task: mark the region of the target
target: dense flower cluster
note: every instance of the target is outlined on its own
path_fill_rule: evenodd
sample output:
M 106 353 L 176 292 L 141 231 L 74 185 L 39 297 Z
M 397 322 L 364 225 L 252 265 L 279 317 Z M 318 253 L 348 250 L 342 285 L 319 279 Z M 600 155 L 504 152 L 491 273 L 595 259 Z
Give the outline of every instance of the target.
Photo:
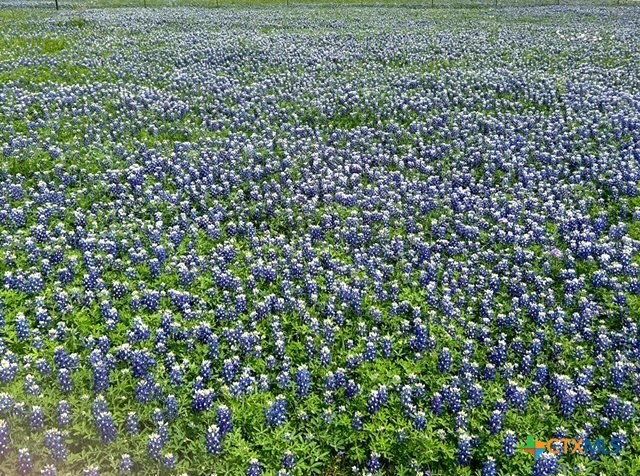
M 492 18 L 406 10 L 354 9 L 344 16 L 328 10 L 94 10 L 50 16 L 42 11 L 2 24 L 0 62 L 0 468 L 2 474 L 276 474 L 353 470 L 361 474 L 453 474 L 457 468 L 486 476 L 522 473 L 524 460 L 518 449 L 529 434 L 540 438 L 616 438 L 625 448 L 637 444 L 640 389 L 640 42 L 638 11 L 601 8 L 546 7 L 492 12 Z M 525 469 L 535 475 L 556 475 L 570 459 L 548 453 Z M 608 464 L 630 464 L 624 453 Z

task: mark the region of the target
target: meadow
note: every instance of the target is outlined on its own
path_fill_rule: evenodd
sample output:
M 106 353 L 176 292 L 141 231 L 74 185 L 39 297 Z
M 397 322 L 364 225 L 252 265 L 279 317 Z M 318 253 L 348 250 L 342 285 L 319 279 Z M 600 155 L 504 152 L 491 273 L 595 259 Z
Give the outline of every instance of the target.
M 640 475 L 640 34 L 640 10 L 631 7 L 563 6 L 454 9 L 307 6 L 299 8 L 53 8 L 30 0 L 10 0 L 0 10 L 0 475 L 449 475 Z

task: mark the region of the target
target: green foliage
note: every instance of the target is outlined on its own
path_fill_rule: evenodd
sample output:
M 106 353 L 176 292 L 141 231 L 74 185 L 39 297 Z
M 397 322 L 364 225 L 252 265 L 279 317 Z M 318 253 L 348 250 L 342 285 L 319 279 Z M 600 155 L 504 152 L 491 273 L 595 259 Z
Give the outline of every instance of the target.
M 214 458 L 204 452 L 203 433 L 215 419 L 213 412 L 181 419 L 172 427 L 173 439 L 168 449 L 178 456 L 178 466 L 173 473 L 234 475 L 243 474 L 245 463 L 254 457 L 275 468 L 285 450 L 292 449 L 299 457 L 295 475 L 348 474 L 351 464 L 363 465 L 372 449 L 397 465 L 386 468 L 387 474 L 409 475 L 412 460 L 423 464 L 437 474 L 477 475 L 485 454 L 475 454 L 471 468 L 459 468 L 455 462 L 455 439 L 452 416 L 432 416 L 425 431 L 415 431 L 404 417 L 396 396 L 392 397 L 390 405 L 373 416 L 366 416 L 363 432 L 351 431 L 349 414 L 337 412 L 330 424 L 323 420 L 324 405 L 315 395 L 301 402 L 287 394 L 292 405 L 290 422 L 274 430 L 265 425 L 264 411 L 268 397 L 264 394 L 253 394 L 242 400 L 231 399 L 227 390 L 219 389 L 233 412 L 235 428 L 225 441 L 223 455 Z M 22 22 L 21 35 L 0 34 L 0 84 L 18 83 L 28 88 L 45 82 L 62 86 L 119 80 L 105 67 L 76 63 L 88 35 L 96 25 L 79 15 L 58 21 L 67 28 L 62 38 L 48 33 L 28 34 L 32 14 L 47 18 L 50 13 L 0 9 L 0 29 L 10 22 Z M 64 118 L 55 128 L 40 130 L 41 135 L 76 152 L 56 160 L 45 150 L 26 156 L 14 155 L 2 164 L 3 171 L 24 177 L 28 185 L 34 186 L 39 172 L 78 167 L 87 171 L 83 192 L 74 198 L 74 206 L 85 211 L 112 198 L 106 185 L 92 182 L 90 174 L 104 168 L 105 154 L 85 147 L 81 140 L 90 128 L 89 118 Z M 70 432 L 76 444 L 68 461 L 60 466 L 59 474 L 80 474 L 87 461 L 99 466 L 103 475 L 116 474 L 119 454 L 128 452 L 137 461 L 149 462 L 139 474 L 162 474 L 167 471 L 152 465 L 146 456 L 144 436 L 123 438 L 106 447 L 100 443 L 90 417 L 92 396 L 73 394 L 68 397 L 76 412 Z M 437 371 L 437 348 L 422 355 L 420 360 L 397 352 L 393 360 L 364 364 L 358 370 L 359 381 L 371 388 L 393 380 L 394 376 L 413 371 L 422 378 L 429 394 L 440 389 L 446 378 Z M 148 111 L 150 122 L 160 124 L 158 131 L 143 126 L 120 141 L 131 150 L 143 144 L 149 148 L 189 140 L 224 138 L 225 132 L 202 132 L 195 113 L 167 120 L 160 113 Z M 631 435 L 631 447 L 620 455 L 593 460 L 576 456 L 563 459 L 563 471 L 571 475 L 576 467 L 581 475 L 640 475 L 640 437 L 637 431 Z M 575 429 L 575 424 L 559 417 L 546 402 L 533 398 L 525 415 L 510 409 L 506 424 L 521 436 L 531 434 L 544 440 L 559 426 Z M 336 130 L 350 130 L 378 121 L 376 102 L 365 106 L 347 106 L 328 119 L 318 110 L 304 111 L 299 120 L 310 125 L 326 122 Z M 122 415 L 136 410 L 149 431 L 151 409 L 132 400 L 135 381 L 127 372 L 115 372 L 107 400 Z M 82 340 L 104 332 L 97 306 L 76 309 L 68 321 L 75 351 L 82 352 Z M 470 67 L 464 60 L 434 56 L 433 60 L 414 68 L 402 58 L 387 59 L 383 67 L 399 70 L 399 77 L 420 73 L 427 80 L 434 80 L 439 72 L 456 67 Z M 495 455 L 501 452 L 501 435 L 490 436 L 486 428 L 491 409 L 486 403 L 475 410 L 470 422 L 470 429 L 488 442 L 483 452 Z M 459 358 L 465 335 L 445 332 L 441 321 L 427 321 L 427 325 L 439 348 L 447 347 Z M 500 458 L 501 475 L 529 475 L 533 460 L 522 452 L 512 459 Z M 532 49 L 525 58 L 543 69 L 550 65 L 561 69 L 568 58 Z M 424 290 L 418 285 L 403 287 L 400 297 L 427 312 Z M 12 434 L 14 446 L 27 445 L 45 455 L 40 441 L 25 428 Z M 47 415 L 54 414 L 58 398 L 53 374 L 43 387 Z M 114 345 L 123 343 L 135 313 L 124 310 L 115 332 Z M 1 288 L 0 297 L 12 313 L 28 311 L 14 292 Z M 606 68 L 625 65 L 630 55 L 594 57 L 595 64 Z M 303 362 L 305 330 L 300 330 L 300 339 L 287 347 L 295 364 Z M 26 132 L 26 117 L 39 113 L 37 104 L 21 118 L 2 123 L 15 131 Z M 198 253 L 204 256 L 219 243 L 200 233 L 196 246 Z M 6 66 L 13 61 L 30 53 L 44 59 L 33 66 Z M 284 216 L 268 220 L 269 231 L 292 232 Z M 74 375 L 74 385 L 79 388 L 91 387 L 91 375 L 86 369 Z M 15 474 L 16 458 L 15 453 L 0 462 L 0 474 Z M 355 333 L 356 318 L 349 320 L 336 340 L 343 347 L 349 335 Z M 19 385 L 9 385 L 2 390 L 27 402 L 35 403 Z M 496 382 L 485 387 L 486 400 L 494 401 L 505 390 Z M 101 118 L 114 121 L 112 97 L 102 101 Z M 11 323 L 5 341 L 14 350 L 25 350 L 25 345 L 17 341 Z M 212 286 L 211 276 L 201 276 L 192 287 L 203 294 Z M 402 236 L 407 232 L 400 220 L 392 220 L 387 231 L 393 236 Z M 636 321 L 640 319 L 640 299 L 629 296 L 629 310 Z M 287 332 L 296 327 L 299 317 L 290 313 L 281 318 Z M 507 171 L 497 171 L 492 177 L 495 183 L 517 180 Z M 257 289 L 254 300 L 276 291 L 278 283 Z M 189 389 L 177 392 L 182 410 L 189 408 Z M 105 56 L 117 53 L 126 39 L 115 34 L 113 51 L 104 51 Z M 522 102 L 522 108 L 550 112 L 544 104 Z M 212 6 L 211 0 L 183 0 L 180 5 Z M 366 414 L 366 396 L 358 395 L 353 406 Z M 143 315 L 150 328 L 159 325 L 160 314 Z M 503 291 L 497 298 L 499 306 L 508 311 L 510 298 Z M 243 253 L 251 248 L 247 239 L 236 238 L 235 246 Z M 492 100 L 517 101 L 512 93 L 495 93 Z M 350 209 L 333 204 L 333 210 L 344 220 L 349 216 Z M 486 21 L 476 11 L 465 11 L 460 14 L 475 21 Z M 166 289 L 176 284 L 176 274 L 161 277 Z M 630 224 L 630 236 L 640 240 L 640 223 Z M 0 249 L 0 273 L 7 271 L 5 251 Z M 136 271 L 148 282 L 153 278 L 142 264 Z M 282 100 L 280 105 L 284 112 L 296 108 L 295 103 Z M 557 225 L 547 223 L 547 234 L 557 236 Z M 436 211 L 421 218 L 425 225 L 438 216 Z M 542 249 L 532 246 L 530 250 L 541 263 Z M 550 276 L 558 275 L 559 263 L 551 262 Z M 149 7 L 168 5 L 162 0 L 148 0 Z M 400 317 L 390 317 L 389 326 L 398 328 Z M 193 361 L 204 358 L 204 351 L 196 348 Z M 556 365 L 553 354 L 546 356 L 550 370 Z M 233 271 L 246 276 L 250 272 L 238 265 Z M 631 208 L 640 208 L 639 198 L 628 201 Z M 52 343 L 48 341 L 41 354 L 52 353 Z M 424 145 L 432 143 L 436 135 L 422 137 Z M 568 348 L 572 343 L 558 338 L 558 345 Z M 167 212 L 159 204 L 156 211 L 166 219 Z M 268 37 L 277 27 L 259 32 Z M 486 359 L 485 349 L 478 349 L 478 357 Z M 480 176 L 487 172 L 480 166 L 474 172 Z M 327 252 L 338 255 L 330 241 Z M 140 5 L 123 0 L 118 6 Z M 197 373 L 196 367 L 187 369 L 191 377 Z M 151 52 L 162 45 L 145 45 Z M 178 256 L 185 256 L 187 248 L 178 249 Z M 346 263 L 352 258 L 340 254 L 341 260 Z M 418 117 L 407 113 L 407 123 Z M 52 57 L 58 60 L 53 66 L 46 61 Z M 467 316 L 470 322 L 477 322 L 478 316 Z M 261 323 L 261 330 L 267 331 L 269 323 Z M 596 401 L 602 401 L 605 395 L 595 395 Z M 81 276 L 72 285 L 81 286 Z M 377 303 L 365 302 L 368 309 Z M 169 183 L 164 190 L 174 192 Z M 119 430 L 125 422 L 117 420 Z M 235 0 L 224 0 L 226 6 Z M 511 61 L 507 54 L 501 60 Z M 603 302 L 612 297 L 603 295 Z

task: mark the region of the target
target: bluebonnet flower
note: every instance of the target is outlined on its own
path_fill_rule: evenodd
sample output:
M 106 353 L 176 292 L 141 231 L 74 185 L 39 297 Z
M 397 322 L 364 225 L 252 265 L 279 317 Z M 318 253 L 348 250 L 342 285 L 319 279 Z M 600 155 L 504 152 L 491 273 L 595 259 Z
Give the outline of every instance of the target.
M 119 472 L 124 474 L 132 472 L 134 468 L 134 464 L 129 454 L 122 454 L 120 460 L 118 467 Z
M 249 465 L 247 469 L 245 471 L 245 475 L 248 476 L 260 476 L 263 474 L 262 465 L 257 459 L 254 458 L 249 461 Z
M 452 363 L 452 357 L 449 349 L 445 347 L 441 351 L 438 360 L 438 371 L 441 373 L 448 373 L 451 367 Z
M 61 392 L 66 393 L 70 393 L 73 389 L 73 385 L 70 370 L 66 368 L 59 369 L 57 378 L 59 387 Z
M 376 474 L 380 472 L 382 468 L 382 465 L 380 461 L 380 456 L 377 452 L 372 452 L 366 464 L 367 471 L 372 474 Z
M 17 402 L 8 393 L 4 392 L 0 392 L 0 417 L 7 417 L 11 415 L 15 410 L 16 404 Z
M 53 459 L 57 462 L 65 461 L 68 455 L 68 452 L 63 433 L 57 429 L 50 429 L 45 432 L 44 439 L 44 445 Z
M 175 468 L 176 462 L 177 462 L 176 457 L 173 453 L 165 453 L 162 457 L 161 462 L 162 460 L 162 466 L 168 469 L 172 469 Z
M 23 342 L 27 340 L 31 337 L 31 329 L 28 321 L 26 317 L 23 313 L 19 313 L 16 315 L 15 324 L 16 336 L 19 341 Z
M 391 336 L 384 336 L 381 341 L 381 352 L 382 356 L 386 358 L 390 358 L 392 356 L 393 344 L 393 340 Z
M 507 388 L 505 392 L 505 400 L 510 403 L 511 406 L 516 408 L 520 411 L 523 412 L 526 408 L 528 398 L 526 388 L 518 385 L 514 381 L 509 381 Z
M 496 370 L 494 365 L 492 363 L 488 363 L 485 367 L 483 372 L 485 380 L 491 381 L 495 378 L 496 374 Z
M 491 415 L 489 421 L 489 432 L 493 435 L 500 433 L 503 427 L 504 419 L 505 416 L 503 412 L 499 410 L 494 410 Z
M 14 355 L 11 351 L 7 351 L 3 357 L 0 361 L 0 382 L 4 384 L 8 383 L 14 380 L 19 371 L 17 360 Z
M 350 378 L 346 383 L 345 388 L 345 396 L 350 399 L 353 399 L 360 391 L 360 385 Z
M 462 430 L 467 428 L 468 424 L 468 415 L 465 411 L 461 411 L 456 414 L 455 419 L 455 426 L 456 430 Z
M 422 411 L 418 411 L 413 417 L 413 425 L 414 429 L 418 431 L 421 431 L 425 430 L 426 426 L 426 416 L 424 412 Z
M 23 476 L 31 474 L 33 469 L 33 459 L 28 449 L 26 448 L 22 448 L 18 450 L 18 473 Z
M 372 390 L 369 397 L 367 405 L 369 413 L 374 414 L 378 412 L 382 406 L 386 405 L 388 399 L 388 395 L 387 390 L 385 386 L 380 386 L 378 390 Z
M 0 420 L 0 460 L 4 458 L 8 453 L 11 445 L 10 434 L 8 423 L 4 420 Z
M 616 395 L 610 395 L 606 401 L 603 410 L 603 414 L 610 419 L 614 419 L 617 418 L 620 412 L 620 398 Z
M 625 448 L 628 446 L 629 442 L 629 437 L 626 431 L 622 429 L 616 431 L 611 434 L 611 439 L 613 440 L 617 440 L 617 445 L 621 448 Z
M 458 464 L 462 466 L 466 466 L 470 464 L 471 459 L 472 445 L 472 440 L 470 436 L 465 433 L 461 433 L 458 437 L 457 451 L 456 456 Z
M 494 458 L 490 457 L 488 457 L 486 461 L 483 463 L 481 473 L 482 476 L 497 476 L 498 472 L 497 468 L 497 464 Z
M 33 406 L 29 414 L 29 425 L 32 430 L 36 431 L 42 429 L 44 425 L 44 420 L 45 418 L 43 409 L 39 406 Z
M 281 395 L 278 395 L 275 400 L 271 402 L 265 412 L 266 420 L 267 424 L 271 426 L 279 426 L 285 423 L 287 419 L 286 413 L 287 411 L 287 402 L 285 397 Z
M 148 436 L 147 447 L 147 453 L 150 458 L 155 461 L 160 462 L 161 456 L 161 452 L 165 445 L 163 439 L 159 433 L 155 432 Z
M 66 427 L 71 423 L 71 419 L 72 411 L 70 404 L 65 400 L 61 400 L 58 404 L 57 409 L 57 418 L 58 426 L 62 427 Z
M 125 422 L 125 428 L 128 433 L 132 435 L 137 434 L 138 432 L 138 424 L 139 422 L 137 414 L 132 411 L 127 414 L 127 416 Z
M 482 405 L 483 399 L 483 390 L 481 384 L 475 383 L 470 387 L 468 391 L 468 395 L 469 403 L 472 408 Z
M 287 450 L 281 460 L 281 464 L 284 469 L 290 470 L 294 468 L 296 463 L 296 458 L 293 452 L 289 450 Z
M 231 410 L 225 405 L 221 404 L 218 408 L 216 413 L 217 417 L 217 424 L 219 428 L 220 432 L 223 437 L 232 431 L 233 427 Z
M 361 413 L 356 411 L 353 416 L 351 420 L 351 428 L 354 430 L 358 431 L 362 429 L 363 428 L 362 415 Z
M 106 392 L 109 386 L 110 379 L 109 378 L 109 371 L 108 364 L 101 359 L 91 362 L 92 369 L 93 373 L 93 386 L 94 392 L 98 393 L 102 393 Z
M 211 360 L 203 360 L 201 363 L 199 370 L 199 375 L 205 383 L 212 379 L 213 373 L 213 372 L 211 364 Z
M 534 476 L 551 476 L 556 475 L 559 467 L 557 458 L 555 454 L 545 452 L 541 454 L 534 464 L 533 473 Z
M 155 408 L 151 413 L 151 420 L 156 426 L 165 423 L 165 414 L 162 410 L 161 408 Z
M 630 422 L 634 417 L 635 413 L 635 409 L 633 403 L 629 401 L 622 401 L 619 407 L 619 419 L 624 422 Z
M 102 410 L 94 414 L 94 418 L 97 429 L 101 439 L 103 443 L 107 444 L 113 442 L 117 437 L 117 431 L 112 417 L 109 411 Z
M 503 449 L 504 453 L 507 457 L 511 457 L 515 455 L 518 442 L 517 438 L 514 432 L 510 430 L 507 430 L 504 435 L 503 442 Z
M 160 443 L 163 447 L 164 446 L 169 442 L 169 428 L 167 423 L 163 421 L 161 421 L 157 423 L 157 427 L 156 432 L 158 434 Z
M 206 431 L 205 438 L 205 446 L 207 453 L 217 455 L 222 451 L 222 440 L 223 436 L 220 431 L 219 427 L 216 425 L 210 425 Z
M 299 398 L 304 398 L 308 396 L 310 392 L 311 388 L 311 378 L 310 373 L 305 365 L 301 365 L 298 369 L 295 374 L 296 392 Z
M 323 346 L 320 351 L 320 362 L 322 366 L 328 367 L 331 363 L 331 353 L 328 347 L 327 346 Z
M 222 376 L 224 380 L 228 383 L 232 382 L 236 375 L 240 369 L 240 362 L 239 357 L 235 356 L 229 359 L 225 359 L 222 369 Z
M 45 466 L 44 465 L 40 471 L 41 476 L 57 476 L 58 472 L 55 466 L 51 464 L 48 465 Z

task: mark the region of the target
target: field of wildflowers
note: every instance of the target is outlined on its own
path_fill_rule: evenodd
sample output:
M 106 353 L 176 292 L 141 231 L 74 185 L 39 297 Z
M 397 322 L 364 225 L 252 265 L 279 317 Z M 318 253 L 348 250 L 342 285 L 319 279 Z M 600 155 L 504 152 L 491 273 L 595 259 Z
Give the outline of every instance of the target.
M 0 470 L 2 475 L 422 475 L 640 475 L 640 190 L 640 10 L 630 8 L 558 7 L 444 11 L 409 9 L 97 9 L 80 12 L 20 8 L 0 8 Z M 527 438 L 551 442 L 539 452 L 526 449 Z

